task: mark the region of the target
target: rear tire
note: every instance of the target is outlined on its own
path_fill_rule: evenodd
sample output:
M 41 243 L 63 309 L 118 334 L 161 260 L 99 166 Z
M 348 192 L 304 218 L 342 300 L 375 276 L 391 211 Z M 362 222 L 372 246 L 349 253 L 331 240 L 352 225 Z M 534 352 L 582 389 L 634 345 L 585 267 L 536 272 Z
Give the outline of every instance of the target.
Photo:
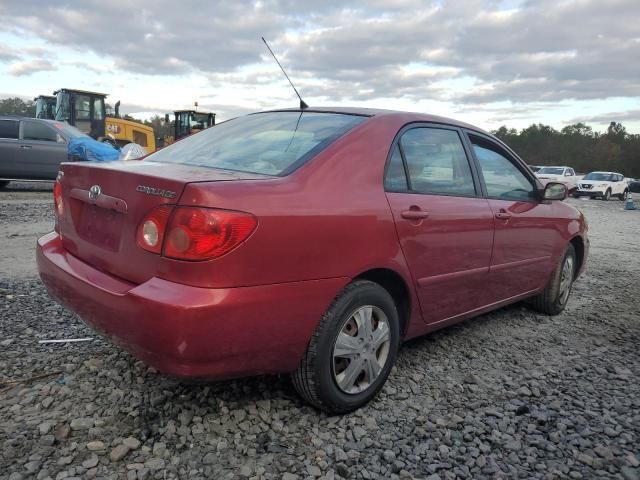
M 400 329 L 397 308 L 390 294 L 377 283 L 359 279 L 345 287 L 328 308 L 312 336 L 306 351 L 297 369 L 291 375 L 294 387 L 304 399 L 316 407 L 330 414 L 341 414 L 355 410 L 373 399 L 384 384 L 395 362 L 400 343 Z
M 0 181 L 0 189 L 4 189 L 10 182 L 11 181 Z
M 577 264 L 575 250 L 572 244 L 569 243 L 561 260 L 554 270 L 547 285 L 542 293 L 532 299 L 532 304 L 535 309 L 542 313 L 550 315 L 556 315 L 562 312 L 565 308 L 569 298 L 575 275 Z

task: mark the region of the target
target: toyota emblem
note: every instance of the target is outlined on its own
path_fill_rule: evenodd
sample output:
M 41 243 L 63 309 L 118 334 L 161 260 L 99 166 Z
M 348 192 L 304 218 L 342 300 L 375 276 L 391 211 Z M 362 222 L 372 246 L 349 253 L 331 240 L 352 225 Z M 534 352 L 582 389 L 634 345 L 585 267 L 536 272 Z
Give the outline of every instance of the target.
M 89 191 L 89 195 L 90 199 L 95 200 L 100 196 L 101 192 L 101 188 L 99 185 L 95 185 L 91 187 Z

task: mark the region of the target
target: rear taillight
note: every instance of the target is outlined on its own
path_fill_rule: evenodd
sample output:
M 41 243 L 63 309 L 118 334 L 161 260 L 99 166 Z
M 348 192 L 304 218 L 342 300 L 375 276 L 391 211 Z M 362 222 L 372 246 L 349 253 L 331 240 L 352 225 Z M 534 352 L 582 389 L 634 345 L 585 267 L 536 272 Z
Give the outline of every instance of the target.
M 60 172 L 55 182 L 53 190 L 54 202 L 55 212 L 57 217 L 61 218 L 64 214 L 64 204 L 62 194 L 61 178 L 62 178 L 61 172 Z
M 171 258 L 186 260 L 201 260 L 210 259 L 222 256 L 232 250 L 249 237 L 257 225 L 257 220 L 253 215 L 242 212 L 192 207 L 177 207 L 171 219 L 165 242 L 164 255 Z
M 162 248 L 162 244 L 168 221 L 172 209 L 169 205 L 156 208 L 146 215 L 140 224 L 137 231 L 136 239 L 139 246 L 144 249 L 154 253 L 160 253 Z
M 172 207 L 164 206 L 155 209 L 147 215 L 139 225 L 137 235 L 137 243 L 146 250 L 156 253 L 162 252 L 164 256 L 175 259 L 196 261 L 217 258 L 231 251 L 248 238 L 257 226 L 257 220 L 253 215 L 242 212 L 194 207 L 174 207 L 171 215 Z

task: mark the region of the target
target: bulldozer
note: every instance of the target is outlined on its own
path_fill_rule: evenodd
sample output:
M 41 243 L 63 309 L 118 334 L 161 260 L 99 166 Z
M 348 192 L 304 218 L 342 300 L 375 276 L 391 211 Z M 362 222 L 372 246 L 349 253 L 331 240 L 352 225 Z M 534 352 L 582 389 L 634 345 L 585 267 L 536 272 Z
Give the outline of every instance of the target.
M 115 105 L 115 110 L 114 114 L 108 114 L 105 109 L 105 99 L 108 94 L 63 88 L 54 92 L 56 101 L 53 119 L 66 122 L 99 141 L 107 142 L 119 147 L 132 143 L 140 145 L 149 153 L 155 152 L 156 148 L 154 133 L 152 128 L 141 123 L 121 118 L 119 112 L 119 100 Z M 46 97 L 42 95 L 38 98 Z

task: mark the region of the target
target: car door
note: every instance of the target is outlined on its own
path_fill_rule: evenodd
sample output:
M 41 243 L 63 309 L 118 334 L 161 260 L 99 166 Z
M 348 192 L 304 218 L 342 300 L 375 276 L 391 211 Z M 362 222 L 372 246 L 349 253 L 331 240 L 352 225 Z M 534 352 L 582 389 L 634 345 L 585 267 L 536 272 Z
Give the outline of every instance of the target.
M 568 185 L 570 189 L 576 186 L 576 178 L 574 169 L 568 167 L 565 171 L 565 177 L 564 182 Z
M 501 301 L 536 290 L 545 284 L 551 271 L 551 261 L 554 248 L 561 239 L 553 217 L 553 209 L 550 202 L 541 201 L 536 180 L 528 171 L 525 164 L 506 148 L 488 137 L 467 131 L 469 141 L 478 166 L 481 181 L 495 219 L 495 231 L 490 269 L 489 283 L 494 301 Z
M 620 174 L 615 174 L 614 190 L 613 194 L 618 195 L 622 195 L 627 185 L 625 181 L 624 180 L 624 176 Z
M 417 124 L 406 128 L 400 132 L 391 150 L 385 177 L 385 190 L 393 215 L 400 244 L 414 280 L 424 319 L 428 323 L 436 323 L 474 310 L 489 303 L 484 290 L 487 281 L 493 240 L 494 226 L 492 212 L 486 199 L 482 198 L 475 168 L 469 159 L 459 130 L 452 127 Z
M 64 137 L 53 128 L 42 121 L 32 120 L 22 120 L 21 125 L 21 133 L 19 142 L 21 153 L 20 163 L 22 171 L 22 178 L 42 180 L 52 180 L 56 178 L 60 163 L 67 160 L 67 146 Z
M 4 178 L 7 179 L 18 178 L 16 174 L 18 170 L 17 166 L 19 161 L 20 150 L 18 142 L 19 134 L 19 121 L 11 119 L 0 119 L 0 179 Z

